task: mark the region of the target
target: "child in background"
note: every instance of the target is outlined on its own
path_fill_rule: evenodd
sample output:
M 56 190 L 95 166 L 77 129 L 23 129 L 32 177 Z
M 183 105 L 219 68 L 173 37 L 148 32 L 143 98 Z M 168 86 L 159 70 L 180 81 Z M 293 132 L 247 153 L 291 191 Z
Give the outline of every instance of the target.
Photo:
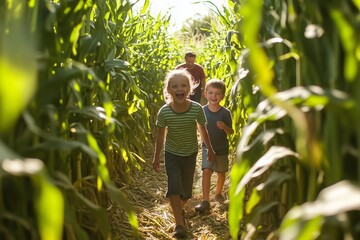
M 168 75 L 166 79 L 164 88 L 165 98 L 169 97 L 168 102 L 159 110 L 156 123 L 158 131 L 153 162 L 153 167 L 155 171 L 160 172 L 160 155 L 165 141 L 165 166 L 168 182 L 168 187 L 166 195 L 169 199 L 176 223 L 175 230 L 173 234 L 174 237 L 186 237 L 186 230 L 183 213 L 183 208 L 186 203 L 192 196 L 193 181 L 198 150 L 197 128 L 198 128 L 203 141 L 209 151 L 207 155 L 210 161 L 215 160 L 215 153 L 210 142 L 208 134 L 205 126 L 206 120 L 203 108 L 200 104 L 188 99 L 191 89 L 191 75 L 185 70 L 173 70 Z
M 205 90 L 205 97 L 209 103 L 203 107 L 206 115 L 207 121 L 206 127 L 209 135 L 211 144 L 214 148 L 216 155 L 215 161 L 208 161 L 207 156 L 207 148 L 205 144 L 202 145 L 202 183 L 203 201 L 195 206 L 195 210 L 200 213 L 210 210 L 210 193 L 211 177 L 213 172 L 217 172 L 217 182 L 215 194 L 215 200 L 222 204 L 225 200 L 224 196 L 222 193 L 226 175 L 229 165 L 228 152 L 229 154 L 229 145 L 227 135 L 233 134 L 231 113 L 228 109 L 220 105 L 221 100 L 224 99 L 226 87 L 223 81 L 216 79 L 212 79 L 206 83 Z

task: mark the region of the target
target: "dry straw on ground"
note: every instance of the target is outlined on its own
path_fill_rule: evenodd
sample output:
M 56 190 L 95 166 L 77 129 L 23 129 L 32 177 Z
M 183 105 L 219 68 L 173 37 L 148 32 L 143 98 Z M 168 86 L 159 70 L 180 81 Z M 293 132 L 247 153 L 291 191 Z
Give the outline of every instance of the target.
M 146 163 L 143 164 L 143 170 L 138 172 L 134 173 L 132 183 L 121 188 L 127 196 L 129 201 L 135 210 L 139 224 L 140 237 L 137 238 L 133 236 L 130 225 L 124 212 L 121 208 L 114 206 L 109 210 L 113 231 L 113 239 L 121 240 L 128 239 L 147 239 L 151 240 L 160 239 L 172 239 L 172 233 L 174 226 L 174 219 L 169 204 L 168 200 L 164 197 L 166 189 L 166 177 L 164 168 L 160 173 L 154 172 L 151 165 L 152 157 L 150 153 L 146 158 Z M 219 239 L 229 239 L 229 235 L 227 214 L 228 205 L 227 200 L 224 204 L 220 204 L 211 199 L 211 212 L 207 214 L 198 214 L 194 211 L 194 207 L 201 199 L 201 159 L 199 155 L 198 160 L 197 169 L 194 182 L 194 187 L 193 198 L 189 201 L 185 207 L 186 213 L 186 222 L 188 230 L 188 239 L 208 240 Z M 212 183 L 212 187 L 215 187 L 216 174 L 213 174 Z M 228 185 L 228 179 L 225 184 L 226 190 Z M 210 192 L 214 194 L 214 188 Z

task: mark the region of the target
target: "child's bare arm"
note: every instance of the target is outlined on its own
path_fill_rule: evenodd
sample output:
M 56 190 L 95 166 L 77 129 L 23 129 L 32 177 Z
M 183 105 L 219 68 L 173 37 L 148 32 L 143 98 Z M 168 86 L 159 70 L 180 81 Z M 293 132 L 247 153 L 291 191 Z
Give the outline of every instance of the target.
M 234 133 L 234 131 L 231 127 L 227 126 L 224 122 L 220 121 L 217 121 L 217 127 L 220 129 L 224 130 L 227 135 L 230 135 Z
M 211 161 L 215 160 L 216 155 L 211 144 L 209 136 L 207 130 L 204 125 L 201 125 L 199 124 L 197 125 L 202 139 L 208 150 L 208 160 Z
M 161 150 L 162 150 L 165 138 L 166 128 L 159 128 L 156 141 L 154 157 L 152 162 L 154 170 L 158 172 L 161 170 L 160 165 L 160 158 Z

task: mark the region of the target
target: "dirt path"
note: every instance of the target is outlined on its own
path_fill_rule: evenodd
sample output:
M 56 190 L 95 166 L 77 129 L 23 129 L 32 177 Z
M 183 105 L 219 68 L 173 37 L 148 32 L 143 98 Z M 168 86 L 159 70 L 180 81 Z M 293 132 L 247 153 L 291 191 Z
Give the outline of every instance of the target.
M 136 172 L 133 176 L 133 182 L 129 185 L 121 187 L 124 192 L 128 195 L 128 199 L 135 210 L 139 224 L 139 229 L 141 236 L 137 239 L 172 239 L 172 234 L 174 226 L 174 220 L 168 200 L 164 197 L 166 190 L 166 177 L 164 167 L 160 173 L 156 173 L 151 166 L 152 156 L 151 152 L 146 158 L 146 162 L 143 166 L 143 171 Z M 194 206 L 201 200 L 201 175 L 200 158 L 198 158 L 194 183 L 194 187 L 193 198 L 189 201 L 185 207 L 188 232 L 188 239 L 208 240 L 217 239 L 229 239 L 228 226 L 227 224 L 228 218 L 227 210 L 228 206 L 227 200 L 222 206 L 211 198 L 211 205 L 212 209 L 210 213 L 201 215 L 197 214 L 194 210 Z M 113 229 L 113 239 L 125 240 L 134 239 L 130 226 L 124 213 L 120 208 L 115 207 L 109 211 Z M 212 180 L 212 187 L 215 186 L 216 176 L 214 173 Z M 228 187 L 228 179 L 224 185 Z M 211 193 L 215 192 L 213 187 Z

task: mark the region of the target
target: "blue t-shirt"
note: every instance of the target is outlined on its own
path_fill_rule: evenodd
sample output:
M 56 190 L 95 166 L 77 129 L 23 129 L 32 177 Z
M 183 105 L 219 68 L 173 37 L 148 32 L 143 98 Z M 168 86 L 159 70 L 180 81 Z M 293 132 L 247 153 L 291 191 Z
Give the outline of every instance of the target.
M 214 150 L 217 155 L 225 155 L 229 153 L 229 145 L 227 137 L 227 135 L 223 129 L 218 128 L 216 124 L 218 122 L 216 121 L 221 121 L 225 123 L 228 127 L 232 127 L 232 119 L 231 114 L 229 110 L 223 107 L 220 108 L 217 112 L 213 112 L 209 110 L 208 105 L 206 105 L 203 107 L 207 120 L 206 127 L 209 134 L 210 140 Z M 205 147 L 205 145 L 203 142 L 203 147 Z

